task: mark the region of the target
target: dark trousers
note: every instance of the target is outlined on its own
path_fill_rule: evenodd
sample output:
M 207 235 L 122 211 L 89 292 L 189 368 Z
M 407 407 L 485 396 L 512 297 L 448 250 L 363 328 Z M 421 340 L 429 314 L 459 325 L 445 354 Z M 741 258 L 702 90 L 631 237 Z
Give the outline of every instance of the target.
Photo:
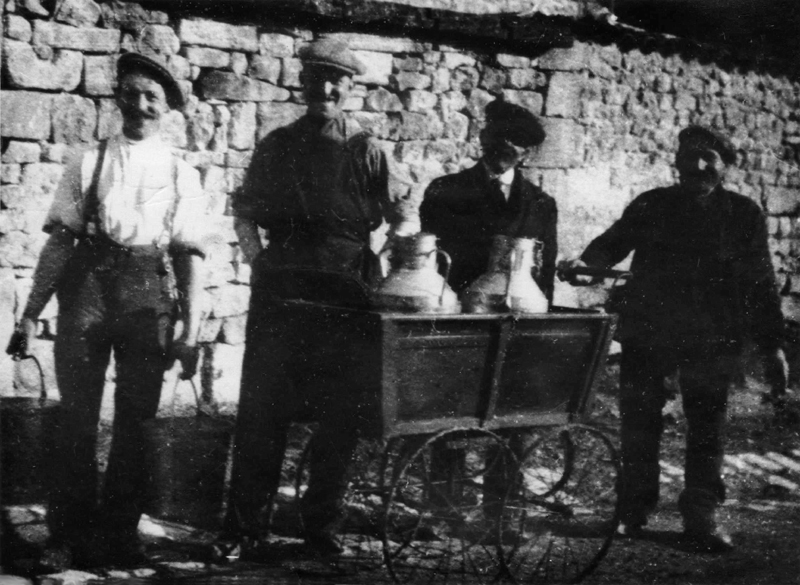
M 292 422 L 319 422 L 318 430 L 312 438 L 308 488 L 301 502 L 305 529 L 314 532 L 334 532 L 342 519 L 342 498 L 347 486 L 347 472 L 361 431 L 365 424 L 364 392 L 353 378 L 346 346 L 332 353 L 321 349 L 316 340 L 335 335 L 335 324 L 289 316 L 274 305 L 273 299 L 255 287 L 251 300 L 234 446 L 231 484 L 225 530 L 229 536 L 248 536 L 257 538 L 268 533 L 273 504 L 281 481 L 281 470 L 287 443 L 287 432 Z
M 102 530 L 106 536 L 134 537 L 151 477 L 146 468 L 144 422 L 154 417 L 157 411 L 164 372 L 166 368 L 165 346 L 170 324 L 170 303 L 162 296 L 159 257 L 135 251 L 80 245 L 72 260 L 66 277 L 59 289 L 58 333 L 55 343 L 55 367 L 61 402 L 55 461 L 57 465 L 48 511 L 48 524 L 54 541 L 73 542 L 85 538 L 94 530 Z M 100 410 L 107 369 L 113 351 L 116 368 L 112 443 L 102 493 L 99 486 L 96 453 Z
M 622 470 L 619 486 L 621 520 L 627 523 L 641 523 L 656 507 L 659 497 L 659 449 L 663 427 L 662 410 L 666 403 L 664 378 L 678 370 L 684 411 L 688 425 L 685 456 L 685 487 L 678 504 L 687 523 L 704 521 L 712 517 L 717 505 L 725 499 L 725 488 L 721 474 L 724 448 L 723 433 L 726 414 L 728 388 L 733 375 L 736 356 L 711 346 L 689 348 L 683 351 L 625 343 L 622 352 L 620 383 L 621 440 Z

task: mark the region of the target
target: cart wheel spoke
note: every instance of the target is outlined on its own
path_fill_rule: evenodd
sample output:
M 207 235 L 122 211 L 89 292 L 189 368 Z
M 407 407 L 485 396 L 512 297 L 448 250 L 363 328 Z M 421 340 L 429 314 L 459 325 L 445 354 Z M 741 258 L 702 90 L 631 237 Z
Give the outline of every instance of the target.
M 384 561 L 391 576 L 397 583 L 425 583 L 474 582 L 478 580 L 492 580 L 499 574 L 502 565 L 499 557 L 497 532 L 505 492 L 496 497 L 486 496 L 485 479 L 489 473 L 497 476 L 505 471 L 505 484 L 510 487 L 516 462 L 504 442 L 493 433 L 479 430 L 451 430 L 439 434 L 425 442 L 405 462 L 395 476 L 387 497 L 384 519 Z
M 619 463 L 615 447 L 605 435 L 593 428 L 581 425 L 570 426 L 537 431 L 538 436 L 521 458 L 517 488 L 508 495 L 503 514 L 503 530 L 514 538 L 504 540 L 502 560 L 509 577 L 519 582 L 545 581 L 559 583 L 577 583 L 593 571 L 605 555 L 610 545 L 617 526 L 616 485 Z

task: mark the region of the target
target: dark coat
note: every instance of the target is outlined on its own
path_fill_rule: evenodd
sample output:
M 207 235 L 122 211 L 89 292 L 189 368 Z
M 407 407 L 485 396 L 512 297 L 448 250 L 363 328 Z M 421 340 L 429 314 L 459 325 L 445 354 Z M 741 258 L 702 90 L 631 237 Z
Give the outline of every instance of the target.
M 555 200 L 523 177 L 519 170 L 515 176 L 508 201 L 490 184 L 488 175 L 483 164 L 479 163 L 469 169 L 434 180 L 427 189 L 420 210 L 421 227 L 423 231 L 433 233 L 439 237 L 439 246 L 453 258 L 449 284 L 459 293 L 487 270 L 493 236 L 500 235 L 537 239 L 543 243 L 541 270 L 537 276 L 537 282 L 548 298 L 552 299 L 553 281 L 557 251 L 557 210 Z
M 621 339 L 655 346 L 686 347 L 717 342 L 736 351 L 746 337 L 751 336 L 765 349 L 777 347 L 782 337 L 783 321 L 768 244 L 765 217 L 756 203 L 743 196 L 718 187 L 705 206 L 684 195 L 678 186 L 652 190 L 640 195 L 628 206 L 620 219 L 588 246 L 581 259 L 591 266 L 611 267 L 621 261 L 634 251 L 631 267 L 633 276 L 621 309 Z

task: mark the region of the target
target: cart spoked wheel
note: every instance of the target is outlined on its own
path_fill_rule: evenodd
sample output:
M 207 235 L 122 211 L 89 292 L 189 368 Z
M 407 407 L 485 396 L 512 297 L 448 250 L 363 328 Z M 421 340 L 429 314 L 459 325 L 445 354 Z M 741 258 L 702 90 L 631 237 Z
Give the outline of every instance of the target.
M 337 535 L 337 542 L 343 551 L 339 558 L 341 563 L 352 565 L 356 568 L 373 569 L 379 568 L 382 562 L 382 531 L 383 491 L 388 482 L 384 477 L 388 460 L 394 456 L 396 443 L 391 442 L 385 446 L 378 440 L 361 440 L 358 445 L 351 464 L 347 490 L 343 499 L 345 517 Z M 308 487 L 310 454 L 313 442 L 309 440 L 297 463 L 294 490 L 298 525 L 302 534 L 304 525 L 301 500 Z
M 535 439 L 521 458 L 516 488 L 510 491 L 503 509 L 502 548 L 503 576 L 519 582 L 577 583 L 593 571 L 608 551 L 618 523 L 615 485 L 620 467 L 616 449 L 608 437 L 601 432 L 588 426 L 574 424 L 561 427 L 534 430 Z
M 501 570 L 498 542 L 501 509 L 506 491 L 495 486 L 510 486 L 517 463 L 503 439 L 488 431 L 454 429 L 437 434 L 413 450 L 405 449 L 405 456 L 398 457 L 386 501 L 383 537 L 385 565 L 394 581 L 399 583 L 474 582 L 478 579 L 494 579 Z

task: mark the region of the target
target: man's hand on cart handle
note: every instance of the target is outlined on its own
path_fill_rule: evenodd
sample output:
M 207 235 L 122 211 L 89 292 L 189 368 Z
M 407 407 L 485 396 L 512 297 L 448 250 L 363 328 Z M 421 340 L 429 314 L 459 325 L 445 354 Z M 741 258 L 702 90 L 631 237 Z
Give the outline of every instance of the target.
M 36 334 L 37 325 L 35 320 L 25 317 L 23 317 L 11 337 L 6 350 L 7 354 L 18 360 L 27 358 L 32 347 Z

